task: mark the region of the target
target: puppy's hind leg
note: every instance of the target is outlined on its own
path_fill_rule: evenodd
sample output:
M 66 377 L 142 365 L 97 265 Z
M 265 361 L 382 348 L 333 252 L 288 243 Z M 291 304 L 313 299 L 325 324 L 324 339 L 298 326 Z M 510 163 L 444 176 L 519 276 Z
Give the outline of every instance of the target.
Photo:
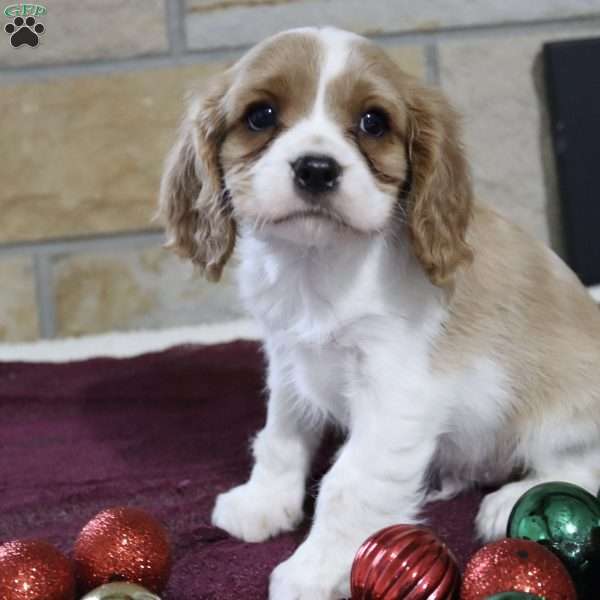
M 482 501 L 479 512 L 476 518 L 476 526 L 479 537 L 484 541 L 489 541 L 505 537 L 510 514 L 517 500 L 532 487 L 539 484 L 555 481 L 567 482 L 580 486 L 595 496 L 600 486 L 600 449 L 596 447 L 580 453 L 558 458 L 551 460 L 546 459 L 534 469 L 522 480 L 505 485 L 497 491 L 486 496 Z

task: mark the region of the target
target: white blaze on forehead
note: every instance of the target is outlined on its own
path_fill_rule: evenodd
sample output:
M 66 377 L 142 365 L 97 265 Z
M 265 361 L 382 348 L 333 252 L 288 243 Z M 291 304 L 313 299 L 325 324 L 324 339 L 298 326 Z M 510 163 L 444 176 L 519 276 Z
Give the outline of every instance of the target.
M 324 63 L 319 78 L 319 84 L 313 114 L 313 116 L 322 116 L 325 114 L 326 99 L 326 94 L 329 83 L 343 73 L 347 66 L 349 56 L 353 44 L 362 39 L 360 36 L 349 32 L 331 28 L 327 28 L 319 31 L 318 36 L 324 51 Z
M 302 30 L 307 34 L 315 36 L 319 42 L 321 54 L 321 63 L 318 75 L 318 84 L 312 108 L 298 124 L 291 131 L 288 140 L 292 160 L 303 154 L 317 153 L 332 155 L 344 168 L 356 160 L 356 150 L 345 140 L 340 124 L 335 121 L 327 108 L 328 104 L 327 94 L 331 82 L 343 75 L 348 65 L 348 60 L 351 52 L 356 43 L 364 39 L 356 34 L 333 28 L 313 28 Z

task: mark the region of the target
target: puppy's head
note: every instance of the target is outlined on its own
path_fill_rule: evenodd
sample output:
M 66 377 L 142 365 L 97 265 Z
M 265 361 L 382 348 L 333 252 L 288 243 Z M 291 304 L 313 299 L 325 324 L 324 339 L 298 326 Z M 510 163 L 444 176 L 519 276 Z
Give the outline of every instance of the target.
M 400 70 L 382 50 L 362 37 L 332 29 L 301 29 L 279 34 L 258 45 L 213 83 L 203 95 L 192 100 L 178 140 L 168 160 L 161 188 L 161 208 L 166 220 L 169 245 L 201 266 L 209 278 L 217 280 L 234 246 L 237 222 L 254 229 L 262 235 L 283 238 L 300 245 L 323 245 L 346 242 L 348 237 L 394 233 L 409 236 L 414 252 L 432 281 L 440 286 L 448 283 L 457 267 L 471 256 L 465 237 L 471 211 L 472 191 L 458 136 L 456 115 L 439 93 L 426 88 Z

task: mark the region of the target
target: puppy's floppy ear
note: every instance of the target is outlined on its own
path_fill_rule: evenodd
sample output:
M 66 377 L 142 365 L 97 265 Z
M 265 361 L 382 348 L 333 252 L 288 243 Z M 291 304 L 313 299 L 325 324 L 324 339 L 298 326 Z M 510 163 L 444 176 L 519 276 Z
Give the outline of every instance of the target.
M 409 197 L 409 230 L 414 251 L 432 282 L 441 287 L 451 283 L 454 272 L 462 264 L 472 260 L 472 253 L 465 238 L 472 211 L 472 191 L 468 166 L 462 148 L 459 133 L 458 117 L 443 96 L 435 90 L 426 89 L 416 85 L 409 98 L 409 136 L 408 145 L 412 179 Z
M 228 85 L 227 76 L 222 76 L 202 98 L 193 100 L 181 127 L 178 139 L 167 158 L 160 189 L 159 212 L 165 222 L 167 238 L 166 246 L 173 249 L 179 255 L 190 259 L 199 266 L 209 280 L 218 282 L 224 266 L 234 249 L 236 229 L 225 190 L 219 160 L 219 149 L 222 142 L 225 120 L 223 101 Z

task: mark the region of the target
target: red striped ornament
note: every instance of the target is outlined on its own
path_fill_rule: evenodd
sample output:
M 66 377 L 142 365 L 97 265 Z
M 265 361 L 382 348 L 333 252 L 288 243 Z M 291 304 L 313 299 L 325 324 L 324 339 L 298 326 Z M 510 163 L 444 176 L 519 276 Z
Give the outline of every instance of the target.
M 366 540 L 360 548 L 354 560 L 351 573 L 352 600 L 452 600 L 457 597 L 460 583 L 460 573 L 455 557 L 445 544 L 427 527 L 411 525 L 394 525 L 376 533 Z

